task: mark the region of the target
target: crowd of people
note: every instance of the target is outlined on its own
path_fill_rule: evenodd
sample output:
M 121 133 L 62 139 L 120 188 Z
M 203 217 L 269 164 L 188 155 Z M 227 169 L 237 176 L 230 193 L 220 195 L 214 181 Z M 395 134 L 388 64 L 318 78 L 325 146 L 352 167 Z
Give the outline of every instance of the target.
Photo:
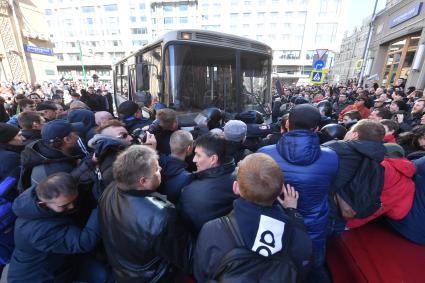
M 425 103 L 421 90 L 405 87 L 401 80 L 392 87 L 357 87 L 353 85 L 295 87 L 278 84 L 274 88 L 272 124 L 265 124 L 262 114 L 256 111 L 245 111 L 228 120 L 220 109 L 211 106 L 200 114 L 204 117 L 191 132 L 179 128 L 178 112 L 152 100 L 141 106 L 132 101 L 123 102 L 113 111 L 112 96 L 107 85 L 98 84 L 85 88 L 82 84 L 67 82 L 34 86 L 20 83 L 1 84 L 0 91 L 0 264 L 9 282 L 308 282 L 332 282 L 326 267 L 326 247 L 332 237 L 364 225 L 378 218 L 410 241 L 425 246 L 425 230 L 422 225 L 425 214 Z

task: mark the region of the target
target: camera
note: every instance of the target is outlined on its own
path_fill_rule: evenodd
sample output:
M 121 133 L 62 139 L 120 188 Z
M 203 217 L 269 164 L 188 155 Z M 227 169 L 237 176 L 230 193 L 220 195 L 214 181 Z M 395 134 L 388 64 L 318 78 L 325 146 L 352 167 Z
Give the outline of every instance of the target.
M 131 135 L 133 137 L 133 141 L 136 143 L 146 143 L 147 135 L 147 131 L 149 130 L 143 130 L 142 128 L 138 128 L 132 131 Z

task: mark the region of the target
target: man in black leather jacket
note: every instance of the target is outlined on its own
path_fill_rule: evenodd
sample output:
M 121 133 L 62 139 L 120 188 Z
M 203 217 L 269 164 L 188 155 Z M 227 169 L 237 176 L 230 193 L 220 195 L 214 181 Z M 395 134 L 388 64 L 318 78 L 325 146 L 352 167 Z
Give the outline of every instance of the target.
M 115 278 L 118 283 L 141 282 L 183 282 L 186 274 L 190 273 L 192 254 L 192 239 L 189 233 L 180 226 L 179 219 L 173 204 L 168 201 L 164 196 L 156 192 L 161 181 L 160 168 L 158 164 L 158 157 L 155 151 L 146 146 L 136 145 L 130 147 L 118 156 L 113 166 L 114 181 L 105 191 L 99 201 L 99 215 L 101 231 L 109 262 L 112 267 Z

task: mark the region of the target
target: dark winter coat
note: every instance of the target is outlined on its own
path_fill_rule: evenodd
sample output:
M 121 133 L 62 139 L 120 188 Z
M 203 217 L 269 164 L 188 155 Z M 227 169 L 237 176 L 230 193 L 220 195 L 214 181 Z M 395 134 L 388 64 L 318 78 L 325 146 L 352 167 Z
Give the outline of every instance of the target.
M 193 179 L 193 175 L 185 169 L 187 169 L 188 165 L 186 162 L 172 156 L 168 155 L 160 155 L 159 164 L 162 168 L 161 173 L 161 184 L 157 191 L 167 196 L 167 199 L 176 205 L 179 201 L 182 188 L 189 184 Z
M 233 183 L 235 179 L 233 173 L 235 169 L 235 164 L 231 161 L 220 166 L 194 173 L 194 180 L 188 185 L 183 188 L 180 197 L 180 208 L 182 216 L 197 234 L 205 223 L 213 219 L 226 215 L 232 210 L 233 200 L 238 197 L 233 192 Z
M 78 254 L 88 253 L 93 250 L 100 239 L 100 234 L 97 215 L 97 210 L 93 210 L 84 228 L 76 225 L 77 219 L 82 216 L 78 213 L 73 214 L 57 213 L 45 208 L 38 207 L 38 199 L 35 193 L 35 188 L 31 188 L 20 195 L 15 201 L 13 206 L 13 210 L 17 216 L 15 227 L 15 247 L 9 267 L 8 282 L 30 282 L 34 283 L 41 282 L 72 282 L 74 269 L 73 265 L 76 263 Z
M 33 142 L 42 138 L 41 135 L 41 130 L 21 130 L 21 133 L 22 135 L 25 139 L 24 144 L 27 145 Z
M 190 272 L 192 253 L 192 239 L 190 235 L 183 227 L 179 221 L 176 209 L 164 196 L 152 191 L 145 191 L 132 189 L 128 190 L 122 190 L 113 182 L 106 190 L 102 196 L 99 205 L 99 213 L 102 235 L 109 262 L 112 266 L 115 277 L 118 283 L 143 282 L 182 282 L 182 274 Z
M 325 245 L 327 224 L 328 224 L 328 203 L 327 199 L 329 190 L 338 168 L 338 158 L 335 152 L 327 148 L 321 147 L 318 135 L 310 130 L 295 130 L 284 134 L 277 144 L 260 148 L 258 152 L 270 155 L 277 163 L 284 173 L 285 183 L 292 185 L 299 193 L 298 210 L 303 215 L 306 228 L 313 242 L 313 247 L 320 248 Z
M 236 165 L 237 163 L 243 159 L 248 155 L 252 153 L 252 152 L 245 147 L 243 143 L 239 142 L 229 141 L 227 139 L 226 144 L 226 156 L 233 159 Z
M 132 116 L 124 119 L 122 121 L 125 125 L 125 127 L 128 131 L 129 133 L 133 133 L 133 131 L 137 129 L 141 129 L 146 126 L 150 125 L 153 121 L 149 119 L 144 119 L 146 118 L 139 119 Z
M 246 248 L 250 250 L 255 246 L 266 246 L 257 235 L 262 234 L 265 229 L 274 234 L 280 233 L 279 227 L 283 226 L 283 235 L 290 224 L 293 228 L 292 243 L 288 249 L 300 275 L 305 275 L 311 253 L 311 241 L 304 229 L 302 216 L 295 210 L 285 210 L 276 202 L 270 207 L 263 207 L 240 198 L 234 201 L 234 208 L 232 213 L 236 221 L 236 225 L 243 239 Z M 220 219 L 215 219 L 206 223 L 199 234 L 194 256 L 194 275 L 197 282 L 208 282 L 208 279 L 212 278 L 224 256 L 230 251 L 237 247 L 235 239 Z M 272 247 L 268 247 L 275 254 L 285 248 L 284 234 L 280 239 L 274 239 Z

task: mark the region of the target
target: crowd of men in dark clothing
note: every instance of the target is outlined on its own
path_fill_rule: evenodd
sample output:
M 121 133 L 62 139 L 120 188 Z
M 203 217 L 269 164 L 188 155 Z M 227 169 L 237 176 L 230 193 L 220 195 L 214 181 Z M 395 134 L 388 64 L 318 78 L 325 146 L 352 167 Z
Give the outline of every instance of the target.
M 349 85 L 290 87 L 276 85 L 270 125 L 265 123 L 262 114 L 256 111 L 245 111 L 226 121 L 220 108 L 211 107 L 198 114 L 203 117 L 192 131 L 180 130 L 178 112 L 152 100 L 140 105 L 130 100 L 117 106 L 118 118 L 114 117 L 112 97 L 108 91 L 92 87 L 66 90 L 71 101 L 66 102 L 64 90 L 50 88 L 48 94 L 40 85 L 30 89 L 35 92 L 23 91 L 16 86 L 0 89 L 3 99 L 0 104 L 0 205 L 0 264 L 9 282 L 208 282 L 332 282 L 325 261 L 327 242 L 335 236 L 379 218 L 410 241 L 425 246 L 425 228 L 422 224 L 425 216 L 425 102 L 421 91 L 405 87 L 400 80 L 393 88 L 372 87 L 364 88 Z

